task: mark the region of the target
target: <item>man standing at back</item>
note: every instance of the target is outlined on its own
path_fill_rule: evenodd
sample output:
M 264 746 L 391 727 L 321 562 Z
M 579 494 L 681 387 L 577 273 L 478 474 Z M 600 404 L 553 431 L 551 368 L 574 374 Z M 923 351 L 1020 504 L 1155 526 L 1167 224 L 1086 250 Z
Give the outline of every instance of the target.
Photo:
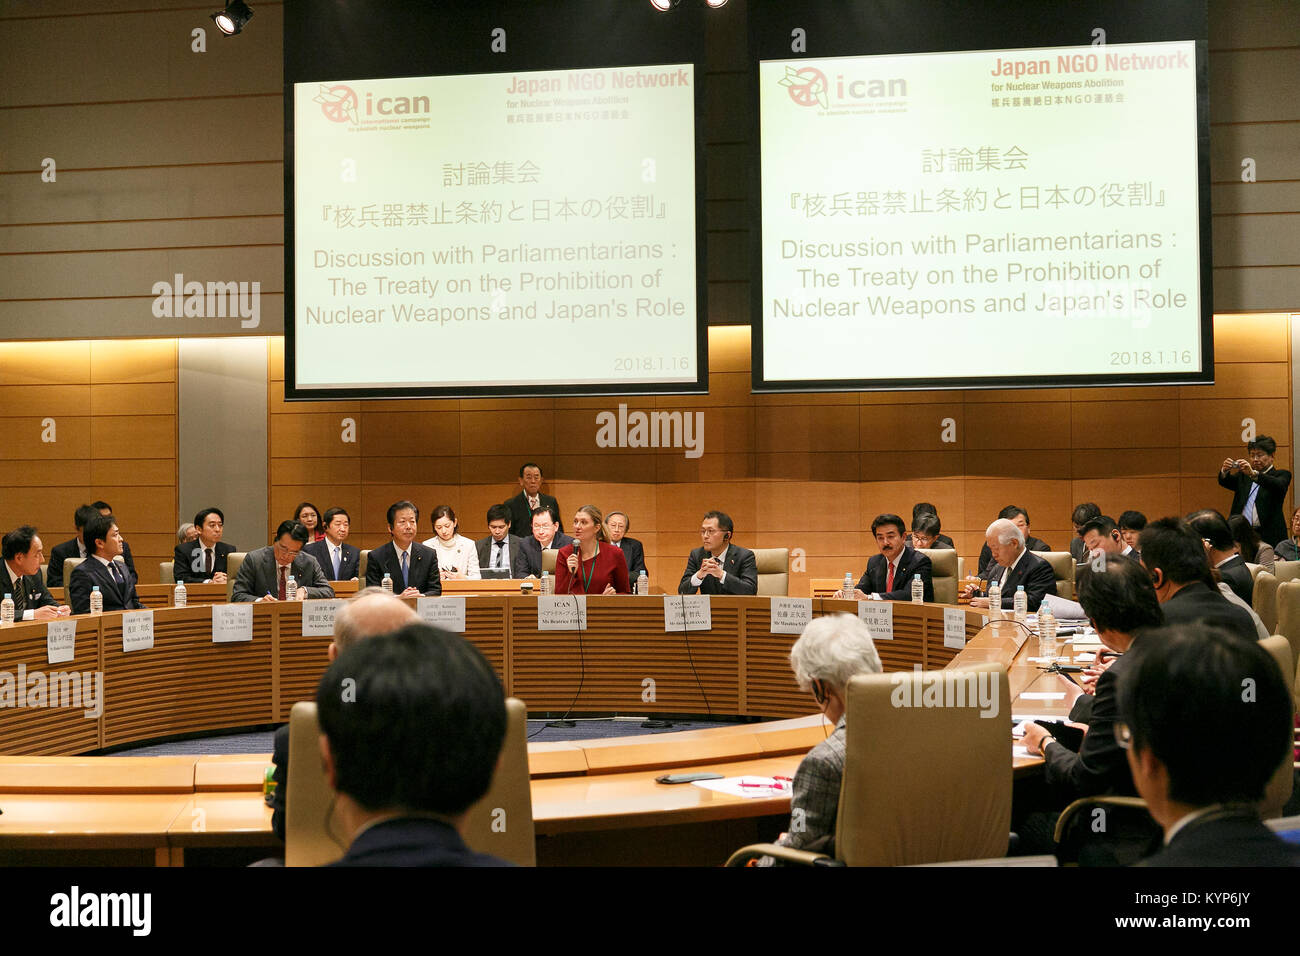
M 532 533 L 532 517 L 538 507 L 549 507 L 553 509 L 558 530 L 562 532 L 562 524 L 558 502 L 555 498 L 540 491 L 543 480 L 542 470 L 536 463 L 528 462 L 520 467 L 519 478 L 520 492 L 504 504 L 510 509 L 512 519 L 510 533 L 519 538 L 526 540 Z
M 734 525 L 730 517 L 719 511 L 710 511 L 704 517 L 701 527 L 703 546 L 692 550 L 678 588 L 678 594 L 718 594 L 753 595 L 757 593 L 758 578 L 755 554 L 750 550 L 731 544 Z
M 402 597 L 437 596 L 442 594 L 440 571 L 434 550 L 416 541 L 419 509 L 410 500 L 400 500 L 389 507 L 386 518 L 391 538 L 390 542 L 370 552 L 367 563 L 366 586 L 381 586 L 385 572 L 391 576 L 393 592 Z
M 1291 472 L 1275 468 L 1276 441 L 1269 436 L 1261 435 L 1247 445 L 1249 459 L 1225 459 L 1218 475 L 1218 481 L 1221 486 L 1234 492 L 1230 515 L 1242 514 L 1257 529 L 1263 542 L 1275 546 L 1287 537 L 1283 508 L 1286 494 L 1292 478 Z

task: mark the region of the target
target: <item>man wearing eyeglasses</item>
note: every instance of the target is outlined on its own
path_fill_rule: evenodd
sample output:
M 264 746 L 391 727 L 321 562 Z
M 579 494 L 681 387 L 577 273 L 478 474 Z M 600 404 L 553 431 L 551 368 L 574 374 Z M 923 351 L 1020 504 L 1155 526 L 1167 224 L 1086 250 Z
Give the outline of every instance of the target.
M 296 583 L 295 600 L 334 598 L 334 593 L 315 558 L 301 552 L 309 537 L 307 529 L 296 521 L 286 520 L 278 526 L 274 544 L 248 553 L 238 571 L 232 590 L 231 602 L 263 602 L 288 600 L 287 581 L 291 575 Z
M 1262 541 L 1273 546 L 1286 539 L 1286 525 L 1282 509 L 1291 480 L 1291 472 L 1274 468 L 1275 440 L 1269 436 L 1261 435 L 1247 444 L 1249 459 L 1225 459 L 1218 475 L 1218 484 L 1234 492 L 1230 515 L 1242 514 L 1259 532 Z
M 718 594 L 753 595 L 757 593 L 757 567 L 754 552 L 730 543 L 734 528 L 733 520 L 721 511 L 711 511 L 704 516 L 701 527 L 702 547 L 692 550 L 678 589 L 678 594 Z

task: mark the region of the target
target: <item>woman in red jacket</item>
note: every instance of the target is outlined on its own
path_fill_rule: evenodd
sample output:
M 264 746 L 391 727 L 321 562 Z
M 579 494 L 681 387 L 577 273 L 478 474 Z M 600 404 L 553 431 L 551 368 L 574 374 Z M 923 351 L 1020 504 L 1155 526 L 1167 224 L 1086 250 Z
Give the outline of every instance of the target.
M 555 594 L 630 594 L 630 585 L 626 560 L 621 550 L 605 542 L 603 514 L 594 505 L 584 505 L 576 512 L 572 532 L 574 543 L 560 549 L 556 557 Z

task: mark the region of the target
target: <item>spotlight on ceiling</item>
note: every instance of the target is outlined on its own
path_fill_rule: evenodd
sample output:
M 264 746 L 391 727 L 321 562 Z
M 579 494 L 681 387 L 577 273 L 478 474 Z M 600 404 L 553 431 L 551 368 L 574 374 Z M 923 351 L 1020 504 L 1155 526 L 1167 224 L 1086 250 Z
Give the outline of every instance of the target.
M 671 8 L 680 4 L 681 0 L 650 0 L 651 7 L 660 12 L 668 12 Z
M 210 15 L 217 27 L 223 34 L 228 36 L 240 33 L 247 22 L 253 15 L 253 11 L 241 0 L 230 0 L 226 4 L 224 9 Z

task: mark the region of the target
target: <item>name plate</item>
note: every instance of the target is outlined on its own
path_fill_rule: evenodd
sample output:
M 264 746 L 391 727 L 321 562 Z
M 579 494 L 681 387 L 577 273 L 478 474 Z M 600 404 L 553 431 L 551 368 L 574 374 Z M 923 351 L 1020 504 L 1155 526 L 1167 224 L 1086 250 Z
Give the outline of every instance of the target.
M 944 608 L 944 647 L 960 650 L 966 646 L 965 622 L 965 612 L 959 608 Z
M 708 631 L 712 629 L 710 595 L 664 595 L 664 627 L 666 632 L 701 631 Z
M 141 610 L 125 613 L 122 618 L 122 626 L 123 652 L 128 653 L 140 650 L 153 649 L 154 643 L 153 610 Z
M 770 620 L 770 632 L 774 634 L 801 634 L 812 618 L 812 598 L 773 597 L 771 601 Z
M 47 622 L 47 663 L 54 664 L 73 661 L 75 655 L 76 620 L 62 620 Z
M 886 601 L 858 601 L 858 617 L 866 626 L 873 641 L 894 639 L 893 628 L 893 603 Z
M 538 631 L 556 631 L 581 630 L 586 628 L 586 595 L 539 595 L 538 600 Z
M 417 601 L 417 610 L 422 620 L 431 625 L 453 633 L 464 633 L 466 629 L 466 605 L 464 597 L 419 597 Z
M 323 600 L 309 600 L 302 602 L 302 636 L 333 636 L 336 616 L 345 602 L 337 599 L 327 599 Z
M 214 643 L 251 642 L 253 638 L 253 608 L 251 603 L 241 603 L 237 604 L 212 605 L 212 639 Z

